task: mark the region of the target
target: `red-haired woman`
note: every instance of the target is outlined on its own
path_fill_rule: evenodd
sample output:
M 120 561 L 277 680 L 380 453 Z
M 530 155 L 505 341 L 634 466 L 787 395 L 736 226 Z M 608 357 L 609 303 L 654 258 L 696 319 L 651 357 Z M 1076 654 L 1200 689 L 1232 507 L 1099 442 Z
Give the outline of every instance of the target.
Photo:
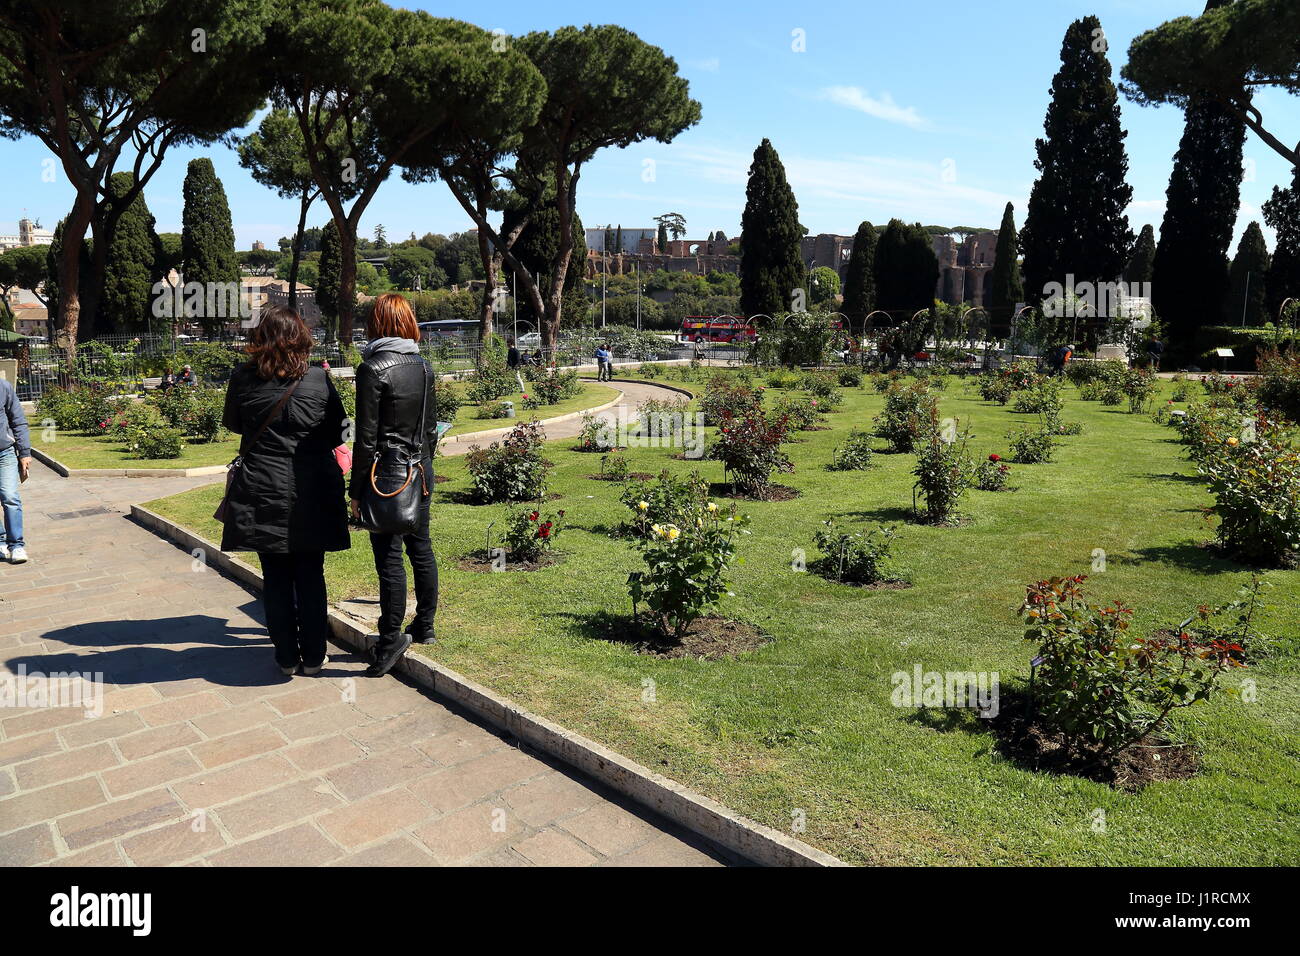
M 368 676 L 383 676 L 414 642 L 433 643 L 439 574 L 429 538 L 429 490 L 433 484 L 431 428 L 437 428 L 430 415 L 431 370 L 418 351 L 420 333 L 412 306 L 403 296 L 391 293 L 378 296 L 367 322 L 368 343 L 363 350 L 363 361 L 356 370 L 357 403 L 350 492 L 353 516 L 359 517 L 359 501 L 371 479 L 372 464 L 379 449 L 391 449 L 422 460 L 420 522 L 413 534 L 370 534 L 379 584 L 381 612 L 378 638 Z M 413 568 L 417 610 L 409 627 L 404 628 L 407 594 L 403 546 Z M 425 423 L 424 434 L 419 434 L 421 423 Z
M 235 369 L 228 387 L 223 418 L 226 428 L 241 435 L 241 468 L 227 491 L 222 551 L 255 551 L 261 561 L 266 622 L 280 670 L 288 677 L 301 666 L 306 675 L 318 674 L 326 660 L 327 604 L 324 570 L 324 553 L 350 547 L 343 478 L 331 450 L 341 443 L 345 411 L 328 373 L 307 363 L 314 340 L 297 312 L 284 306 L 267 307 L 252 332 L 247 352 L 251 360 Z

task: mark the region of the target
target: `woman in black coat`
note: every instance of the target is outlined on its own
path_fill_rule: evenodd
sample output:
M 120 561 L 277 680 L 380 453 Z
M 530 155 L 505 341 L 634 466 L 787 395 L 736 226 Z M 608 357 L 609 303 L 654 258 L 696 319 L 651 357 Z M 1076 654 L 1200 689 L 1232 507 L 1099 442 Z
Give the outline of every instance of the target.
M 292 675 L 301 663 L 305 674 L 318 674 L 325 660 L 328 617 L 323 554 L 350 548 L 343 477 L 331 451 L 342 442 L 345 411 L 327 371 L 306 364 L 313 343 L 310 332 L 294 310 L 276 305 L 265 310 L 252 332 L 247 350 L 251 360 L 234 371 L 227 391 L 223 420 L 226 428 L 241 435 L 241 467 L 227 492 L 222 551 L 256 551 L 261 562 L 266 623 L 282 673 Z
M 414 477 L 422 492 L 419 502 L 419 525 L 413 533 L 402 535 L 370 533 L 379 585 L 381 613 L 373 663 L 366 675 L 382 677 L 414 642 L 433 643 L 439 575 L 429 536 L 430 491 L 433 485 L 431 427 L 437 428 L 430 412 L 431 369 L 418 352 L 420 333 L 411 304 L 401 295 L 390 293 L 379 296 L 367 321 L 368 342 L 356 374 L 357 405 L 350 492 L 353 516 L 360 518 L 359 503 L 370 484 L 376 456 L 387 448 L 421 460 L 421 473 Z M 410 626 L 403 629 L 407 600 L 403 547 L 414 571 L 416 610 Z

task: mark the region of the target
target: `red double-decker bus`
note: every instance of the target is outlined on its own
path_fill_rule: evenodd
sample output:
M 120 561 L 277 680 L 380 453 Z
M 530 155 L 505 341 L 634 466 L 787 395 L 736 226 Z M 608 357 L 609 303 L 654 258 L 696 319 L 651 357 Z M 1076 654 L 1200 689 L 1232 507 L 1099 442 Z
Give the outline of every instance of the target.
M 742 319 L 730 316 L 687 316 L 683 320 L 679 334 L 683 340 L 697 343 L 704 342 L 754 342 L 757 336 L 754 327 Z

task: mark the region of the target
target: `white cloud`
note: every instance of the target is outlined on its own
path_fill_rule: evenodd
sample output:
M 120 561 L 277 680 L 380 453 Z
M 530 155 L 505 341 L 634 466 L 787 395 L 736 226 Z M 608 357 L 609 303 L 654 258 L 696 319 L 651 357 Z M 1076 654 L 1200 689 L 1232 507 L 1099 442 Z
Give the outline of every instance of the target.
M 929 121 L 921 117 L 913 107 L 903 107 L 896 103 L 890 93 L 884 92 L 878 97 L 874 97 L 860 87 L 852 86 L 832 86 L 824 88 L 820 91 L 820 97 L 841 106 L 858 111 L 882 120 L 906 126 L 913 129 L 926 129 L 930 127 Z
M 696 68 L 707 72 L 716 73 L 720 71 L 720 59 L 716 57 L 695 61 L 694 65 Z

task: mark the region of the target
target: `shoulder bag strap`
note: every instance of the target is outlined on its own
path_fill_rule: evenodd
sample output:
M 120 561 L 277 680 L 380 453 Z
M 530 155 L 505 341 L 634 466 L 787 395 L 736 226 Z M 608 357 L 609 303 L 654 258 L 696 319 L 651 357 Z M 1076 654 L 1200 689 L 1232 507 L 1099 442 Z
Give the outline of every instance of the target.
M 254 435 L 248 446 L 248 451 L 251 451 L 273 422 L 281 413 L 293 393 L 302 380 L 301 378 L 294 381 L 281 396 L 272 410 Z

